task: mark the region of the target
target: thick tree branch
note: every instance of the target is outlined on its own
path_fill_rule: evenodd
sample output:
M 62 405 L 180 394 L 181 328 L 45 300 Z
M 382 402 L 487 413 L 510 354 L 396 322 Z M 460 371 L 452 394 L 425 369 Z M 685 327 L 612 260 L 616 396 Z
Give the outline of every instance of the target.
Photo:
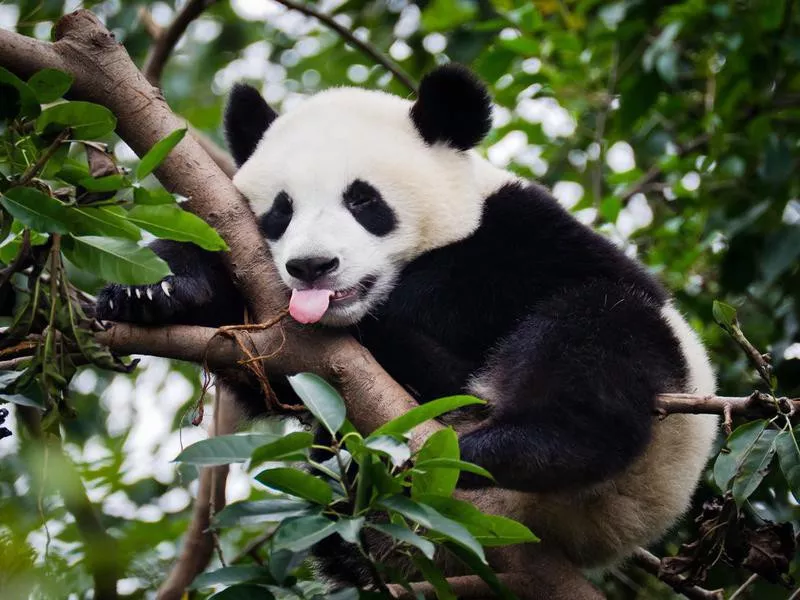
M 631 559 L 633 563 L 637 565 L 649 573 L 655 576 L 681 594 L 692 600 L 723 600 L 724 596 L 722 590 L 709 590 L 696 586 L 688 584 L 683 578 L 662 573 L 660 569 L 661 562 L 659 558 L 643 548 L 638 548 Z
M 331 16 L 316 9 L 312 6 L 291 0 L 273 0 L 276 2 L 292 10 L 298 11 L 307 16 L 315 18 L 334 31 L 348 43 L 366 55 L 389 71 L 412 93 L 416 92 L 416 83 L 398 64 L 380 52 L 371 44 L 356 37 L 354 33 L 339 23 Z
M 161 29 L 159 34 L 154 37 L 154 42 L 145 61 L 142 71 L 149 82 L 155 86 L 159 86 L 164 67 L 174 48 L 191 23 L 207 8 L 216 2 L 216 0 L 188 0 L 177 14 L 175 18 L 167 28 Z M 157 30 L 153 27 L 155 23 L 142 19 L 151 35 Z

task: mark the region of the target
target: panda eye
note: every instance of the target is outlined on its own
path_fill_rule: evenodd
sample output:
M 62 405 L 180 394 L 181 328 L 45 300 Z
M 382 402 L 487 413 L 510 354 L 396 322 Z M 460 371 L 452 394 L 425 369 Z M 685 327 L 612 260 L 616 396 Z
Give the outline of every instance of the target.
M 261 216 L 259 224 L 262 232 L 267 238 L 274 241 L 281 237 L 288 227 L 293 215 L 293 209 L 291 197 L 284 191 L 281 191 L 275 198 L 272 206 L 268 212 Z
M 360 180 L 355 180 L 347 189 L 343 195 L 345 203 L 348 209 L 353 210 L 365 208 L 374 203 L 381 198 L 380 194 L 374 187 L 367 183 Z
M 271 212 L 281 215 L 291 215 L 293 211 L 291 198 L 289 196 L 285 191 L 281 191 L 275 198 Z

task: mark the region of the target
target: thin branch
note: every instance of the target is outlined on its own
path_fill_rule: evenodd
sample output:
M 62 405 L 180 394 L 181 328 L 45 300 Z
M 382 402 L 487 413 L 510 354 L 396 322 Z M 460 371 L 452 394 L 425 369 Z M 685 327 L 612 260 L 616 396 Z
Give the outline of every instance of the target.
M 209 528 L 213 512 L 220 510 L 225 506 L 225 489 L 228 472 L 228 466 L 205 468 L 200 470 L 198 491 L 190 524 L 184 536 L 181 553 L 158 592 L 157 600 L 179 600 L 183 598 L 186 587 L 204 570 L 212 556 L 216 543 L 214 535 Z M 217 388 L 216 412 L 211 436 L 235 433 L 237 421 L 237 412 L 234 405 L 235 399 L 229 391 L 222 388 Z
M 754 573 L 736 590 L 729 596 L 728 600 L 736 600 L 741 597 L 752 584 L 756 582 L 759 578 L 758 574 Z
M 643 176 L 622 193 L 620 197 L 622 204 L 627 204 L 633 196 L 641 192 L 648 186 L 658 179 L 663 175 L 663 169 L 658 165 L 653 165 Z M 676 156 L 681 157 L 705 145 L 710 139 L 710 134 L 702 134 L 696 138 L 678 147 L 676 151 Z
M 800 398 L 781 398 L 774 400 L 771 396 L 759 392 L 755 392 L 749 396 L 740 397 L 682 394 L 662 394 L 658 396 L 656 403 L 656 413 L 663 416 L 677 413 L 694 414 L 711 414 L 736 416 L 753 419 L 772 416 L 779 412 L 786 414 L 800 414 Z
M 324 13 L 309 5 L 303 4 L 294 0 L 273 0 L 288 8 L 317 19 L 333 30 L 348 43 L 356 48 L 389 71 L 412 93 L 416 93 L 417 87 L 416 82 L 395 62 L 381 52 L 371 44 L 356 37 L 354 33 L 335 20 L 331 15 Z
M 175 46 L 191 23 L 207 8 L 216 2 L 216 0 L 188 0 L 172 22 L 167 28 L 161 30 L 147 56 L 142 71 L 149 82 L 155 86 L 159 86 L 164 67 Z M 145 16 L 143 21 L 151 34 L 156 31 Z
M 17 185 L 23 186 L 30 182 L 41 170 L 47 162 L 55 153 L 61 145 L 71 134 L 71 128 L 66 128 L 59 133 L 53 141 L 38 158 L 36 162 L 28 167 L 17 182 Z
M 165 29 L 161 27 L 154 21 L 150 12 L 144 7 L 140 7 L 139 18 L 147 32 L 154 41 L 145 63 L 143 71 L 148 80 L 154 85 L 160 87 L 164 66 L 178 41 L 193 20 L 197 18 L 204 10 L 216 2 L 216 0 L 190 0 L 178 14 L 172 23 Z M 191 134 L 226 175 L 232 178 L 236 171 L 236 166 L 230 154 L 205 134 L 190 124 L 189 128 Z
M 637 548 L 635 552 L 631 558 L 632 562 L 659 579 L 671 587 L 677 592 L 684 595 L 691 600 L 723 600 L 723 590 L 707 590 L 698 586 L 688 584 L 683 578 L 665 573 L 662 573 L 660 569 L 661 562 L 659 558 L 643 548 Z

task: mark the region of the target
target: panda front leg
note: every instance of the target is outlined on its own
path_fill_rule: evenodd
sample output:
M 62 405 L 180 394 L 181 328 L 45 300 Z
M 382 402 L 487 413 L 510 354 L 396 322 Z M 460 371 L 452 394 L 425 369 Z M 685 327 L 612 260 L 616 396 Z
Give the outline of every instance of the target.
M 521 322 L 513 333 L 500 343 L 480 376 L 472 383 L 489 401 L 489 417 L 477 428 L 460 437 L 461 459 L 479 464 L 493 474 L 499 486 L 526 492 L 553 492 L 579 489 L 603 482 L 623 472 L 644 451 L 653 435 L 653 406 L 658 393 L 682 388 L 686 368 L 678 343 L 658 312 L 650 303 L 613 286 L 592 289 L 545 307 Z M 465 472 L 459 482 L 461 488 L 487 487 L 488 480 Z
M 233 284 L 222 260 L 221 254 L 204 250 L 193 244 L 166 240 L 157 240 L 149 246 L 159 256 L 167 262 L 173 274 L 156 284 L 136 286 L 112 284 L 104 288 L 97 298 L 96 315 L 99 319 L 150 325 L 185 324 L 190 325 L 218 326 L 243 322 L 244 300 Z

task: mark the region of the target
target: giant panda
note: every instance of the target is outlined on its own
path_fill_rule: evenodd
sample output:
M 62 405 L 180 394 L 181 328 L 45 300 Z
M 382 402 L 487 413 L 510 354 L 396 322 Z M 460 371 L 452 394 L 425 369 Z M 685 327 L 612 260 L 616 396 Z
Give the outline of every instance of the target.
M 653 416 L 658 393 L 714 394 L 716 380 L 704 348 L 663 287 L 635 261 L 567 213 L 545 189 L 492 165 L 474 150 L 491 128 L 491 101 L 485 87 L 464 67 L 446 64 L 425 76 L 414 101 L 377 91 L 343 87 L 320 92 L 279 117 L 252 86 L 235 86 L 225 113 L 226 138 L 239 168 L 233 181 L 252 206 L 290 299 L 290 315 L 309 326 L 346 327 L 419 402 L 467 392 L 488 401 L 484 410 L 462 416 L 457 423 L 462 458 L 488 469 L 506 492 L 500 504 L 486 504 L 488 480 L 466 474 L 459 481 L 459 496 L 525 523 L 544 540 L 535 551 L 550 550 L 582 567 L 607 565 L 662 536 L 686 510 L 715 440 L 716 418 L 709 415 L 673 415 L 661 421 Z M 111 285 L 98 297 L 99 318 L 150 324 L 180 323 L 214 325 L 241 322 L 242 303 L 219 258 L 192 245 L 160 241 L 153 246 L 175 273 L 160 284 L 132 289 Z

